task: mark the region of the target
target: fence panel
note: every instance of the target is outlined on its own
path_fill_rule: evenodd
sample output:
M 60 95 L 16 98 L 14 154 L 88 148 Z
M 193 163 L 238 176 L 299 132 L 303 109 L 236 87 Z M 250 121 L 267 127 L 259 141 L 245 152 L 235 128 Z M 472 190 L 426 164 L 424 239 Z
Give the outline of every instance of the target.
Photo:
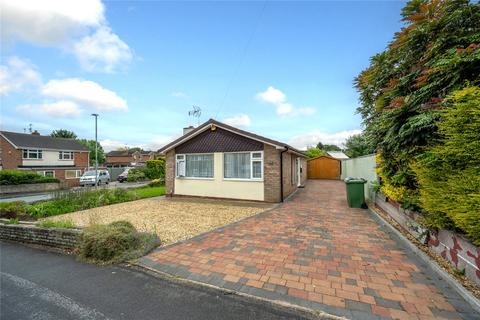
M 371 189 L 371 182 L 377 180 L 375 154 L 355 158 L 342 160 L 341 180 L 347 177 L 351 177 L 362 178 L 368 181 L 365 185 L 365 197 L 368 199 L 373 201 L 374 195 Z

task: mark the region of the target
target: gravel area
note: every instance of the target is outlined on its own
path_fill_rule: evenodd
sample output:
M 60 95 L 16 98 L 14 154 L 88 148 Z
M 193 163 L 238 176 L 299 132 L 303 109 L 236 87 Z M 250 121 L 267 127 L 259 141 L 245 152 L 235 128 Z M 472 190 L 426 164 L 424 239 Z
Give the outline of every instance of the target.
M 76 226 L 83 227 L 93 224 L 104 224 L 120 220 L 126 220 L 130 222 L 139 230 L 143 231 L 156 232 L 163 244 L 166 244 L 186 239 L 221 226 L 264 211 L 273 206 L 269 204 L 234 201 L 173 198 L 159 197 L 123 203 L 90 209 L 47 218 L 51 220 L 71 220 Z

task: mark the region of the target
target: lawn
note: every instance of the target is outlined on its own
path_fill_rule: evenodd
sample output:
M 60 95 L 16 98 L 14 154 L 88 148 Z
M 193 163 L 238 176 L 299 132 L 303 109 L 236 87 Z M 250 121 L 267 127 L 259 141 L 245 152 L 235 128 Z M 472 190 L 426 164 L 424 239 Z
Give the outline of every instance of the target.
M 271 208 L 270 204 L 231 201 L 173 198 L 152 198 L 122 203 L 70 213 L 48 218 L 45 220 L 64 221 L 72 221 L 76 226 L 83 227 L 96 224 L 107 224 L 115 221 L 126 220 L 133 224 L 138 231 L 155 232 L 164 244 L 186 239 L 224 225 L 261 212 Z M 146 195 L 152 191 L 143 190 Z

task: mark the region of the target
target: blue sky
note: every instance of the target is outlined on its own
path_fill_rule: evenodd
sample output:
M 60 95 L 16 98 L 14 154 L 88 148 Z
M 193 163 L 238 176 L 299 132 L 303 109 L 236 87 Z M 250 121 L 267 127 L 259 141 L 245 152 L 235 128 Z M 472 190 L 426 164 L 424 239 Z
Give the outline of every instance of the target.
M 21 132 L 30 123 L 43 134 L 49 134 L 53 129 L 66 128 L 85 138 L 94 138 L 92 112 L 99 112 L 99 139 L 106 149 L 114 149 L 125 145 L 156 149 L 179 135 L 183 127 L 197 122 L 187 115 L 193 104 L 202 108 L 201 122 L 213 118 L 302 148 L 320 141 L 324 143 L 341 143 L 348 136 L 361 130 L 361 118 L 355 114 L 359 96 L 352 85 L 354 77 L 369 64 L 370 57 L 383 50 L 401 25 L 400 11 L 405 2 L 392 1 L 284 2 L 210 2 L 110 1 L 88 0 L 65 4 L 65 1 L 47 0 L 40 6 L 35 2 L 20 4 L 16 1 L 2 1 L 2 42 L 0 70 L 1 129 Z

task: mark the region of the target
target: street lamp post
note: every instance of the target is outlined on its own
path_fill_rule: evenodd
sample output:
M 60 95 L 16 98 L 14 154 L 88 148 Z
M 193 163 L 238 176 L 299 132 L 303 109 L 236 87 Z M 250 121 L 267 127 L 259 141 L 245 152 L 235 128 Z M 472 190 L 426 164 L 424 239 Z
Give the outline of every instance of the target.
M 99 114 L 93 113 L 92 116 L 95 117 L 95 188 L 98 188 L 98 180 L 97 182 L 98 176 L 98 151 L 97 128 L 97 121 Z

